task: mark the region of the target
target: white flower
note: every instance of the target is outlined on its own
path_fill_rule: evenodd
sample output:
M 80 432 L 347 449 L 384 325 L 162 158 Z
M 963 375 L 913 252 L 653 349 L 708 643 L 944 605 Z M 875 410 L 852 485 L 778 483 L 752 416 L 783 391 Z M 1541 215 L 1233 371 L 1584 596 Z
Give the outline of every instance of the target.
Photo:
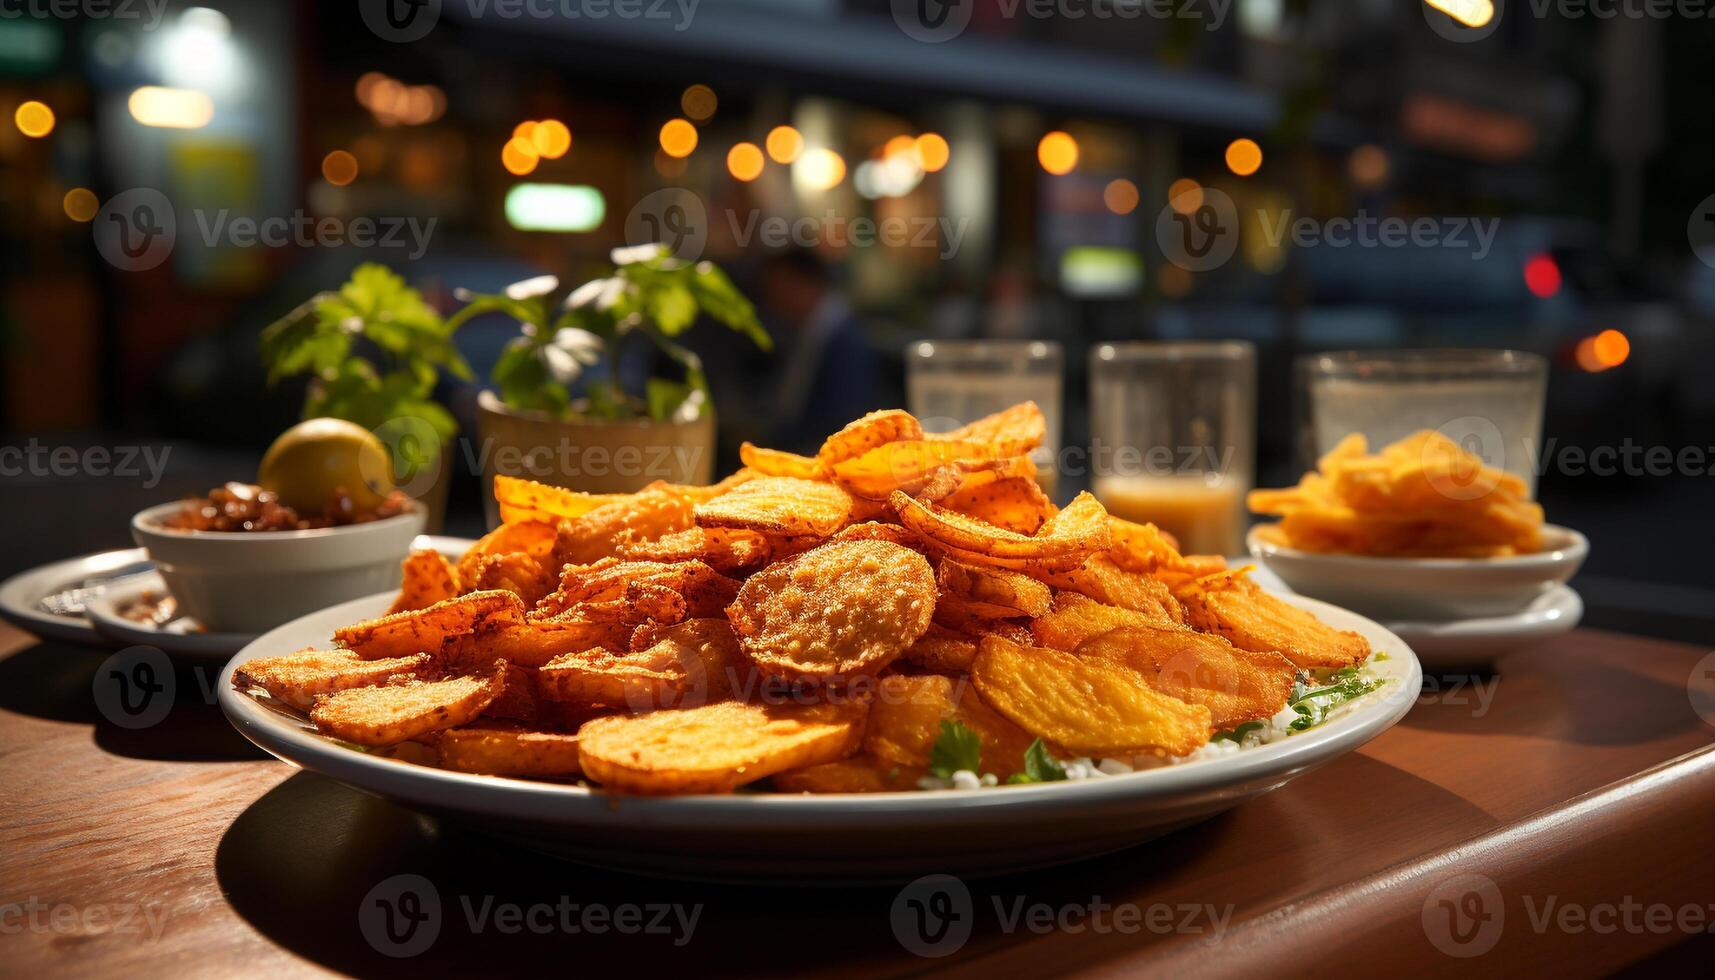
M 574 360 L 585 365 L 592 365 L 599 362 L 605 351 L 605 342 L 597 335 L 586 330 L 568 327 L 558 330 L 553 337 L 552 345 L 572 356 Z
M 699 389 L 693 389 L 675 410 L 672 420 L 678 422 L 687 422 L 694 421 L 701 416 L 706 397 L 705 393 Z
M 557 277 L 552 275 L 542 275 L 508 285 L 503 291 L 508 298 L 515 300 L 524 300 L 552 293 L 559 287 L 559 281 Z
M 653 259 L 664 256 L 667 252 L 666 246 L 662 243 L 650 243 L 629 247 L 620 247 L 612 249 L 610 256 L 611 261 L 618 266 L 622 266 Z
M 577 309 L 592 307 L 601 312 L 613 307 L 628 287 L 625 280 L 617 276 L 593 280 L 580 286 L 569 294 L 564 304 L 565 309 Z

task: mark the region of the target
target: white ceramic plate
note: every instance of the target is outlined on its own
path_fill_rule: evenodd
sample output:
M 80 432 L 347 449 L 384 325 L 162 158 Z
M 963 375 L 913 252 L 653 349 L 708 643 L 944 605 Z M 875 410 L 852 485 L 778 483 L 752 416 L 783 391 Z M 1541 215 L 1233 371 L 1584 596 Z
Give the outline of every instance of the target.
M 112 583 L 86 606 L 87 619 L 98 634 L 112 645 L 149 645 L 175 657 L 224 661 L 256 638 L 257 634 L 208 632 L 194 618 L 180 615 L 160 625 L 127 619 L 123 614 L 126 607 L 151 595 L 159 596 L 168 594 L 167 585 L 158 572 L 151 571 Z
M 234 658 L 222 675 L 218 699 L 228 718 L 247 738 L 283 760 L 400 803 L 565 858 L 634 872 L 730 880 L 896 881 L 931 872 L 982 875 L 1064 863 L 1132 846 L 1232 807 L 1365 743 L 1403 718 L 1420 693 L 1421 669 L 1407 644 L 1374 622 L 1315 600 L 1284 596 L 1338 628 L 1360 631 L 1387 658 L 1375 667 L 1390 683 L 1311 731 L 1223 757 L 1109 777 L 990 790 L 810 796 L 763 793 L 655 798 L 616 796 L 573 785 L 456 773 L 372 755 L 315 733 L 305 722 L 232 689 L 232 673 L 243 661 L 328 643 L 334 628 L 382 613 L 393 597 L 386 593 L 323 610 L 263 635 Z
M 1295 592 L 1327 601 L 1380 620 L 1445 621 L 1512 615 L 1521 612 L 1547 592 L 1572 578 L 1588 554 L 1588 541 L 1580 532 L 1554 524 L 1542 528 L 1543 550 L 1532 554 L 1488 559 L 1394 558 L 1305 552 L 1275 543 L 1259 532 L 1267 525 L 1258 525 L 1247 534 L 1248 549 Z
M 192 623 L 168 624 L 165 630 L 121 620 L 108 606 L 107 615 L 116 622 L 113 629 L 146 630 L 118 637 L 98 631 L 89 617 L 56 616 L 41 610 L 39 603 L 44 596 L 76 586 L 87 579 L 106 575 L 125 566 L 148 561 L 146 549 L 134 548 L 94 553 L 41 566 L 21 572 L 0 583 L 0 618 L 41 638 L 94 646 L 142 643 L 154 645 L 170 653 L 176 652 L 168 647 L 179 645 L 168 634 L 188 636 Z M 432 547 L 455 560 L 473 543 L 471 539 L 438 535 L 420 535 L 412 542 L 412 549 Z M 117 581 L 106 587 L 109 591 L 144 581 L 144 576 L 158 584 L 159 576 L 149 571 Z M 236 633 L 240 641 L 227 646 L 218 656 L 227 657 L 255 637 Z M 213 650 L 185 651 L 197 655 L 213 654 Z
M 1499 656 L 1568 632 L 1577 626 L 1584 609 L 1582 599 L 1570 586 L 1558 585 L 1542 595 L 1525 610 L 1512 615 L 1441 622 L 1390 622 L 1387 627 L 1410 645 L 1426 669 L 1439 670 L 1491 665 Z

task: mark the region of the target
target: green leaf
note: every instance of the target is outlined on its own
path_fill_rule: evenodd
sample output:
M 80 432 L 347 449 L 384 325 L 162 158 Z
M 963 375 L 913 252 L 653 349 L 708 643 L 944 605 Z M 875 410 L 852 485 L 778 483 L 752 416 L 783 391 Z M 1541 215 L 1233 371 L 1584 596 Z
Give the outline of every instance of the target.
M 759 321 L 753 305 L 743 296 L 725 273 L 712 263 L 702 262 L 691 268 L 690 287 L 702 310 L 721 323 L 747 336 L 762 350 L 772 350 L 772 339 Z
M 944 779 L 950 779 L 955 771 L 965 770 L 975 772 L 979 768 L 981 746 L 979 738 L 975 731 L 958 721 L 942 720 L 940 727 L 940 734 L 931 751 L 929 768 L 932 773 Z
M 1048 753 L 1045 743 L 1037 737 L 1027 749 L 1024 756 L 1025 772 L 1013 774 L 1008 780 L 1008 784 L 1021 784 L 1060 781 L 1067 779 L 1065 768 Z
M 653 420 L 664 422 L 671 421 L 679 408 L 694 389 L 690 385 L 652 377 L 645 382 L 645 398 L 649 415 Z
M 676 284 L 670 284 L 648 293 L 646 298 L 648 315 L 658 329 L 667 336 L 675 336 L 685 331 L 694 323 L 698 313 L 698 303 L 689 288 Z

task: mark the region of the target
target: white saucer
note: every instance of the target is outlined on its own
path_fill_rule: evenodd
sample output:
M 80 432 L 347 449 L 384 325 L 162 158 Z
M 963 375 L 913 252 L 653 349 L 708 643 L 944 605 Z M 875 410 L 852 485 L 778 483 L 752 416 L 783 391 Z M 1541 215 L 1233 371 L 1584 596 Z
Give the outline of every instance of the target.
M 114 645 L 143 645 L 155 647 L 170 655 L 190 659 L 208 659 L 222 662 L 256 638 L 257 634 L 208 632 L 191 616 L 178 616 L 160 625 L 125 618 L 123 611 L 130 605 L 147 597 L 168 595 L 167 585 L 157 572 L 151 571 L 114 582 L 86 605 L 86 616 L 97 633 Z
M 1427 671 L 1491 665 L 1499 656 L 1568 632 L 1577 626 L 1585 609 L 1582 599 L 1571 587 L 1561 584 L 1548 590 L 1522 612 L 1503 616 L 1435 622 L 1388 622 L 1386 627 L 1411 646 Z

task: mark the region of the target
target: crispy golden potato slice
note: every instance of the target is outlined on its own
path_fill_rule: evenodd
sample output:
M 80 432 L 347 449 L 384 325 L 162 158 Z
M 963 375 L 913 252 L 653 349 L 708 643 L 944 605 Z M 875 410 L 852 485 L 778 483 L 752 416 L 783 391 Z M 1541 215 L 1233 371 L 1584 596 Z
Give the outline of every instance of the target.
M 704 527 L 732 528 L 786 536 L 804 535 L 825 538 L 847 523 L 852 511 L 852 500 L 845 491 L 829 483 L 784 477 L 759 477 L 695 508 L 695 524 Z
M 604 647 L 613 648 L 625 646 L 639 622 L 614 616 L 606 618 L 587 618 L 573 612 L 551 620 L 533 620 L 478 634 L 469 634 L 454 639 L 440 652 L 441 661 L 456 669 L 482 662 L 482 658 L 502 657 L 519 666 L 539 667 L 562 654 Z
M 1026 401 L 999 412 L 974 421 L 950 432 L 930 436 L 930 439 L 982 443 L 993 447 L 993 456 L 1012 456 L 1023 455 L 1040 446 L 1046 436 L 1046 421 L 1039 407 L 1032 401 Z
M 1136 755 L 1148 752 L 1184 755 L 1207 743 L 1212 735 L 1210 708 L 1203 705 L 1191 705 L 1152 689 L 1136 671 L 1103 658 L 1087 658 L 1047 648 L 1029 648 L 992 635 L 983 640 L 971 669 L 971 678 L 984 701 L 1028 732 L 1077 754 L 1095 757 Z
M 670 563 L 700 561 L 717 571 L 727 575 L 743 575 L 763 566 L 771 560 L 772 552 L 768 537 L 760 533 L 737 529 L 693 527 L 652 540 L 626 544 L 621 547 L 619 557 L 623 559 Z
M 436 739 L 440 767 L 470 773 L 508 776 L 569 777 L 579 775 L 578 740 L 574 734 L 533 729 L 504 723 L 480 722 L 441 732 Z
M 832 536 L 831 541 L 866 540 L 877 540 L 890 542 L 922 552 L 923 548 L 921 540 L 913 533 L 899 525 L 875 521 L 868 521 L 849 525 Z
M 932 750 L 941 733 L 942 721 L 960 722 L 976 732 L 981 745 L 979 772 L 992 773 L 1003 780 L 1014 773 L 1024 771 L 1024 754 L 1035 738 L 995 711 L 974 690 L 966 678 L 956 679 L 939 675 L 893 675 L 881 679 L 869 714 L 864 740 L 864 751 L 897 764 L 919 767 L 928 767 Z
M 555 578 L 542 559 L 526 553 L 515 552 L 488 555 L 476 568 L 471 587 L 478 591 L 501 590 L 514 592 L 526 606 L 533 606 L 554 588 Z
M 1291 694 L 1298 669 L 1280 653 L 1239 650 L 1217 635 L 1184 628 L 1123 627 L 1089 639 L 1078 646 L 1075 653 L 1084 657 L 1101 656 L 1136 669 L 1155 690 L 1188 703 L 1206 705 L 1211 711 L 1211 727 L 1221 732 L 1250 721 L 1267 719 L 1285 707 Z
M 1175 593 L 1185 609 L 1187 622 L 1195 628 L 1220 635 L 1242 650 L 1279 651 L 1300 668 L 1338 668 L 1362 663 L 1371 653 L 1368 641 L 1357 632 L 1335 630 L 1312 614 L 1266 593 L 1241 571 L 1206 576 L 1187 584 Z
M 552 552 L 557 568 L 566 564 L 587 564 L 612 555 L 624 544 L 654 539 L 692 526 L 692 501 L 684 496 L 661 485 L 649 487 L 623 500 L 602 505 L 576 518 L 560 521 Z
M 793 453 L 755 446 L 747 441 L 741 444 L 740 456 L 745 466 L 760 476 L 787 477 L 810 480 L 826 480 L 826 472 L 817 458 L 801 456 Z
M 885 500 L 895 491 L 937 499 L 947 496 L 963 485 L 965 472 L 997 468 L 1003 465 L 987 445 L 961 442 L 916 440 L 889 442 L 833 466 L 831 472 L 833 480 L 855 496 L 875 500 Z
M 692 707 L 730 697 L 742 659 L 735 634 L 726 619 L 694 619 L 653 631 L 650 645 L 642 650 L 615 652 L 602 648 L 559 656 L 542 667 L 538 676 L 543 695 L 553 700 L 593 705 L 627 706 L 635 713 L 668 706 Z
M 648 618 L 661 620 L 722 615 L 737 593 L 739 581 L 720 574 L 699 560 L 673 562 L 629 561 L 608 558 L 589 565 L 568 566 L 563 570 L 560 588 L 537 605 L 532 618 L 554 618 L 570 611 L 584 616 L 603 603 L 626 602 L 643 605 L 637 620 Z M 676 616 L 665 613 L 663 591 L 682 597 L 671 604 L 683 607 Z
M 1042 581 L 1058 589 L 1084 595 L 1101 603 L 1143 613 L 1153 618 L 1165 617 L 1175 623 L 1184 623 L 1184 611 L 1166 584 L 1149 576 L 1119 568 L 1105 555 L 1095 555 L 1078 569 L 1063 572 L 1043 571 L 1038 574 Z
M 354 688 L 384 684 L 396 678 L 412 678 L 421 676 L 432 669 L 432 658 L 426 654 L 376 660 L 364 660 L 345 650 L 322 651 L 306 650 L 289 655 L 252 659 L 234 671 L 234 685 L 240 689 L 261 688 L 276 700 L 306 710 L 316 697 Z
M 960 598 L 969 603 L 996 611 L 996 615 L 984 618 L 1008 618 L 1020 616 L 1040 616 L 1050 611 L 1053 593 L 1045 583 L 1018 572 L 963 564 L 943 557 L 937 565 L 937 580 L 943 592 Z
M 482 713 L 485 718 L 498 719 L 508 719 L 529 723 L 536 722 L 540 712 L 539 685 L 536 668 L 507 663 L 500 692 Z
M 856 458 L 879 446 L 896 441 L 915 441 L 924 439 L 924 433 L 917 419 L 903 410 L 889 409 L 870 413 L 850 423 L 827 439 L 818 452 L 817 458 L 824 468 L 830 468 L 846 460 Z
M 1067 651 L 1075 650 L 1084 641 L 1115 629 L 1127 627 L 1174 627 L 1181 624 L 1164 610 L 1136 610 L 1107 605 L 1076 592 L 1061 592 L 1054 598 L 1052 611 L 1031 621 L 1031 629 L 1036 645 Z
M 1111 547 L 1111 533 L 1107 525 L 1107 514 L 1098 501 L 1087 493 L 1081 493 L 1069 506 L 1044 522 L 1035 535 L 1027 535 L 1001 528 L 931 503 L 921 502 L 899 492 L 890 499 L 902 523 L 923 538 L 941 547 L 946 553 L 968 563 L 1025 569 L 1033 562 L 1076 560 L 1079 565 L 1092 554 Z
M 772 777 L 772 786 L 777 792 L 823 794 L 888 792 L 916 790 L 917 781 L 927 774 L 927 769 L 913 766 L 904 766 L 866 754 L 859 754 L 849 758 L 779 773 Z
M 747 580 L 727 613 L 748 657 L 765 675 L 791 680 L 820 681 L 875 673 L 894 660 L 927 629 L 933 613 L 936 591 L 934 576 L 925 558 L 908 548 L 881 540 L 832 542 L 760 571 Z
M 992 480 L 969 480 L 956 492 L 939 502 L 944 508 L 1010 531 L 1025 535 L 1035 535 L 1046 521 L 1058 510 L 1031 474 L 1027 476 L 1009 476 Z M 1029 457 L 1017 457 L 1028 461 Z
M 402 584 L 400 594 L 388 610 L 389 614 L 425 608 L 438 602 L 455 597 L 462 591 L 455 566 L 443 555 L 434 549 L 419 549 L 410 553 L 402 564 Z
M 346 690 L 317 699 L 310 712 L 310 718 L 320 732 L 360 745 L 375 746 L 391 745 L 441 730 L 462 726 L 477 718 L 500 693 L 504 685 L 505 663 L 496 661 L 486 673 Z
M 494 478 L 494 492 L 503 523 L 532 521 L 544 523 L 551 527 L 560 520 L 577 518 L 601 506 L 627 499 L 630 494 L 594 494 L 575 491 L 534 481 L 497 474 Z
M 722 701 L 694 708 L 599 718 L 585 724 L 579 731 L 581 766 L 586 776 L 612 791 L 656 795 L 730 792 L 738 786 L 785 771 L 836 761 L 855 752 L 861 741 L 867 704 L 856 699 L 839 703 L 772 705 L 738 701 Z
M 526 554 L 545 562 L 550 562 L 556 532 L 554 524 L 538 521 L 527 520 L 503 524 L 473 543 L 460 558 L 457 568 L 458 580 L 465 591 L 472 590 L 484 561 L 493 555 L 510 554 Z
M 980 637 L 975 638 L 933 622 L 926 632 L 902 654 L 902 659 L 921 668 L 932 672 L 953 674 L 967 672 L 975 654 Z
M 524 607 L 518 596 L 510 591 L 497 590 L 471 593 L 421 609 L 394 614 L 340 628 L 333 634 L 335 643 L 364 659 L 385 659 L 441 650 L 449 640 L 477 633 L 487 633 L 524 623 Z

